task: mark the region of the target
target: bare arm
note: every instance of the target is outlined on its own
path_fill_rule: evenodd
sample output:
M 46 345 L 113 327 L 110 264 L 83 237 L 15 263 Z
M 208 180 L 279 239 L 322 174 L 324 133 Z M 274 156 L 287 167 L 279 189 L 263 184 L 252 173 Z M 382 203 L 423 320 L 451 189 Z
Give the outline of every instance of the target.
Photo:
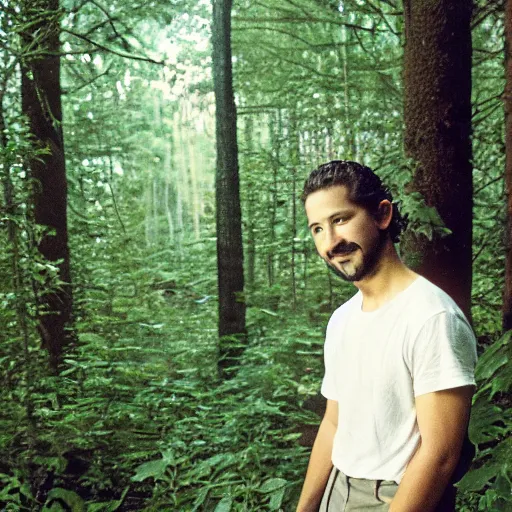
M 391 512 L 432 512 L 439 501 L 448 483 L 458 461 L 469 418 L 472 397 L 474 390 L 474 386 L 463 386 L 457 388 L 421 395 L 416 398 L 417 419 L 421 438 L 420 446 L 408 465 L 389 510 Z
M 338 405 L 337 401 L 327 400 L 327 407 L 318 432 L 312 451 L 302 491 L 297 508 L 297 512 L 316 512 L 320 504 L 322 497 L 332 466 L 332 451 L 334 436 L 336 432 L 338 421 Z

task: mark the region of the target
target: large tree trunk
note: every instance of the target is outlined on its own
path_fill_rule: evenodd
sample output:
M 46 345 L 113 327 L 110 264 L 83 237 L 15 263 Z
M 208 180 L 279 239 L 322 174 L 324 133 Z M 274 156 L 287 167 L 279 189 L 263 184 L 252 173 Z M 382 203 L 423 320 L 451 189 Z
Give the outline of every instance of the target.
M 446 226 L 453 233 L 445 237 L 435 235 L 431 242 L 422 237 L 418 239 L 422 261 L 418 271 L 446 291 L 456 301 L 466 314 L 470 316 L 472 273 L 472 207 L 471 88 L 471 36 L 470 23 L 472 7 L 470 0 L 404 0 L 406 37 L 404 77 L 405 87 L 405 151 L 417 164 L 412 186 L 423 195 L 428 205 L 436 208 Z
M 233 365 L 242 352 L 246 337 L 245 314 L 246 308 L 243 293 L 244 287 L 243 254 L 238 166 L 237 123 L 232 80 L 231 33 L 231 0 L 213 0 L 213 11 L 212 41 L 213 45 L 213 73 L 216 104 L 216 144 L 217 150 L 216 183 L 217 252 L 219 308 L 219 372 L 222 377 L 228 377 L 227 368 Z
M 506 44 L 505 48 L 506 70 L 506 81 L 504 98 L 506 133 L 506 159 L 505 180 L 507 203 L 506 246 L 505 277 L 505 281 L 503 305 L 503 331 L 512 330 L 512 0 L 507 0 L 505 11 L 505 34 Z
M 58 261 L 59 277 L 63 284 L 49 293 L 42 289 L 39 294 L 41 313 L 39 320 L 39 326 L 43 344 L 49 351 L 51 367 L 56 370 L 65 346 L 72 339 L 68 331 L 72 312 L 72 296 L 67 225 L 67 187 L 63 141 L 60 78 L 59 10 L 58 0 L 37 0 L 30 3 L 25 2 L 25 18 L 33 22 L 23 35 L 24 45 L 31 45 L 33 56 L 24 60 L 22 68 L 22 111 L 28 118 L 31 133 L 40 146 L 48 148 L 48 154 L 40 155 L 29 163 L 31 175 L 38 183 L 34 197 L 35 219 L 37 224 L 48 226 L 53 232 L 45 235 L 39 245 L 40 252 L 48 260 L 52 262 Z

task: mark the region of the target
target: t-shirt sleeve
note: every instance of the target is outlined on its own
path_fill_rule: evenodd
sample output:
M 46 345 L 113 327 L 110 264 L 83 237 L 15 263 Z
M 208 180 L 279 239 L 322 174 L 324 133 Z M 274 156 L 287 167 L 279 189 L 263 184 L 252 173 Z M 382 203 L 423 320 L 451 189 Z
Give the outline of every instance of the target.
M 321 388 L 321 393 L 326 399 L 337 400 L 335 377 L 336 373 L 335 362 L 335 349 L 336 347 L 334 334 L 338 328 L 338 323 L 335 319 L 335 315 L 333 315 L 328 324 L 326 332 L 326 338 L 324 346 L 324 360 L 325 372 Z
M 475 385 L 474 370 L 477 358 L 476 345 L 476 340 L 471 328 L 465 320 L 455 313 L 449 312 L 443 312 L 435 315 L 426 321 L 414 341 L 411 352 L 411 371 L 413 382 L 414 395 L 418 396 L 427 393 L 469 385 Z

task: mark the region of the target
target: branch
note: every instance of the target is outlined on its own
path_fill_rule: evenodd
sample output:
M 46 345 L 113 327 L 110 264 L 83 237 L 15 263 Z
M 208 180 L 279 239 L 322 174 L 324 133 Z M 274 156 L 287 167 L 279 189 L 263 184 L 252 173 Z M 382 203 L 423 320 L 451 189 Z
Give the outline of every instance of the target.
M 339 26 L 345 26 L 348 28 L 360 30 L 372 33 L 379 32 L 389 33 L 387 31 L 379 30 L 374 27 L 370 28 L 362 26 L 326 18 L 325 19 L 319 18 L 293 17 L 272 18 L 270 17 L 237 17 L 233 18 L 239 22 L 245 22 L 252 23 L 256 22 L 267 23 L 320 23 L 333 24 Z
M 503 91 L 498 94 L 494 96 L 492 96 L 475 104 L 475 110 L 474 115 L 475 115 L 481 112 L 480 107 L 486 104 L 495 100 L 501 99 L 504 94 L 505 91 Z
M 498 109 L 502 107 L 501 103 L 498 103 L 490 108 L 484 109 L 488 111 L 486 115 L 476 119 L 476 115 L 471 116 L 474 118 L 473 123 L 474 127 L 478 125 L 487 119 Z
M 108 18 L 97 23 L 90 28 L 84 35 L 86 37 L 88 37 L 99 29 L 103 27 L 109 23 L 109 22 Z
M 274 5 L 270 6 L 266 4 L 261 1 L 255 0 L 253 0 L 253 4 L 262 7 L 264 10 L 268 12 L 273 10 L 284 14 L 284 15 L 288 15 L 292 16 L 295 15 L 295 11 L 290 9 L 287 9 L 283 7 L 279 7 Z M 305 15 L 309 16 L 309 13 Z
M 109 72 L 112 65 L 110 64 L 105 71 L 97 75 L 96 75 L 91 79 L 87 81 L 86 81 L 81 85 L 71 90 L 62 90 L 62 94 L 64 95 L 69 94 L 73 94 L 86 87 L 92 84 L 97 80 L 103 76 L 105 76 Z
M 91 0 L 91 3 L 101 10 L 107 18 L 110 25 L 116 37 L 122 41 L 125 49 L 128 51 L 131 46 L 125 38 L 118 32 L 114 22 L 118 21 L 110 15 L 107 9 L 100 4 L 95 0 Z
M 476 10 L 473 14 L 473 20 L 471 24 L 471 29 L 475 28 L 479 25 L 489 16 L 504 9 L 505 0 L 497 0 L 494 5 L 490 2 L 483 7 Z
M 370 6 L 373 11 L 379 15 L 384 23 L 388 28 L 389 31 L 393 34 L 398 37 L 400 37 L 400 33 L 395 31 L 395 30 L 390 24 L 386 18 L 385 14 L 381 9 L 374 5 L 373 4 L 370 0 L 366 0 L 366 4 Z
M 381 2 L 386 4 L 387 5 L 388 5 L 394 9 L 398 10 L 399 9 L 398 5 L 393 2 L 390 0 L 380 0 Z M 400 11 L 400 14 L 403 14 L 403 11 Z
M 310 14 L 305 8 L 297 4 L 291 0 L 284 0 L 301 11 L 305 16 L 309 16 Z
M 330 73 L 323 73 L 310 66 L 309 66 L 302 61 L 298 62 L 291 59 L 284 58 L 280 53 L 274 50 L 268 48 L 266 45 L 264 47 L 260 42 L 260 48 L 271 55 L 282 61 L 307 70 L 316 75 L 319 76 L 332 79 L 334 74 Z
M 489 186 L 503 179 L 504 177 L 504 175 L 502 173 L 501 175 L 480 186 L 480 187 L 475 190 L 474 189 L 473 195 L 475 195 L 477 194 Z
M 69 11 L 69 13 L 74 13 L 72 14 L 79 12 L 84 6 L 90 2 L 90 0 L 83 0 L 82 2 L 78 4 Z
M 319 47 L 325 46 L 326 45 L 313 44 L 301 37 L 294 33 L 288 31 L 273 27 L 259 26 L 253 26 L 249 27 L 233 27 L 231 31 L 237 31 L 258 30 L 263 30 L 280 33 L 286 35 L 303 43 L 309 47 L 315 49 Z
M 157 61 L 148 57 L 136 56 L 123 53 L 117 51 L 106 47 L 97 42 L 96 42 L 85 36 L 77 33 L 68 29 L 62 29 L 62 31 L 85 41 L 94 46 L 102 50 L 120 57 L 138 61 L 141 61 L 159 65 L 164 66 L 165 62 L 161 61 Z
M 120 215 L 118 208 L 117 203 L 112 185 L 108 179 L 107 183 L 110 190 L 115 212 L 122 229 L 122 230 L 125 235 L 127 234 L 124 223 L 123 222 Z M 111 163 L 111 158 L 110 161 Z

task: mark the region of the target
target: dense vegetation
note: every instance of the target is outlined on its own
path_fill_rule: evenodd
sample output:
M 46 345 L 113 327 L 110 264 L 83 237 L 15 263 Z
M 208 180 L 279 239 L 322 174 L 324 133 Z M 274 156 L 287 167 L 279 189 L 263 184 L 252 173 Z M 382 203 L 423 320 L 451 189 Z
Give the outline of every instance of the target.
M 223 338 L 239 357 L 219 374 L 219 345 L 215 183 L 215 99 L 213 89 L 210 5 L 207 1 L 166 3 L 112 0 L 0 1 L 0 166 L 2 185 L 0 228 L 0 369 L 0 506 L 1 510 L 88 511 L 126 510 L 225 511 L 293 510 L 307 465 L 309 436 L 319 418 L 312 410 L 323 372 L 322 353 L 324 328 L 331 312 L 354 292 L 351 286 L 335 281 L 315 256 L 298 198 L 305 175 L 320 163 L 333 158 L 355 159 L 371 166 L 388 182 L 409 216 L 411 234 L 431 239 L 449 234 L 439 213 L 410 185 L 418 164 L 404 150 L 403 11 L 401 2 L 304 0 L 236 1 L 232 9 L 232 46 L 244 256 L 245 289 L 237 298 L 246 305 L 246 337 Z M 510 330 L 503 330 L 507 215 L 505 177 L 505 129 L 502 95 L 505 85 L 503 58 L 505 11 L 504 1 L 478 1 L 472 12 L 472 171 L 473 179 L 472 318 L 479 342 L 478 391 L 475 397 L 469 436 L 479 449 L 472 469 L 460 484 L 459 511 L 510 511 L 511 501 L 512 419 L 510 397 L 512 381 Z M 48 138 L 35 130 L 33 102 L 50 105 L 48 98 L 62 102 L 62 123 L 55 106 L 42 111 Z M 46 329 L 63 303 L 71 309 L 70 321 L 53 337 Z M 67 175 L 67 190 L 41 178 L 59 170 Z M 50 69 L 60 70 L 60 92 L 43 74 Z M 53 192 L 67 200 L 67 220 L 53 198 Z M 53 241 L 69 245 L 69 252 L 51 252 Z M 68 254 L 71 274 L 64 279 Z M 405 245 L 403 255 L 414 263 Z

